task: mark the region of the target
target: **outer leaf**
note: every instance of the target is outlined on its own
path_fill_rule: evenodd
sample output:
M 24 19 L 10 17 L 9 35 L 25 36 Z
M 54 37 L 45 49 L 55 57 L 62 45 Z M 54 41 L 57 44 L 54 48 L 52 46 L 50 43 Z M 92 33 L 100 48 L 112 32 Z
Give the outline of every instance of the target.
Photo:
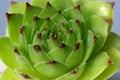
M 8 37 L 4 37 L 0 38 L 0 57 L 7 66 L 11 68 L 18 68 L 19 66 L 18 61 L 17 63 L 16 58 L 13 51 L 14 47 L 12 43 Z
M 80 80 L 92 80 L 96 78 L 98 76 L 108 67 L 108 63 L 109 57 L 106 53 L 107 52 L 101 52 L 94 57 L 89 60 L 87 66 L 86 64 L 87 68 L 86 66 L 85 70 L 83 74 L 79 79 Z
M 22 27 L 23 15 L 19 14 L 11 14 L 7 13 L 6 15 L 8 20 L 8 30 L 9 36 L 13 43 L 19 43 L 20 29 L 21 25 Z M 18 21 L 18 19 L 19 19 L 19 20 Z
M 107 22 L 106 22 L 101 18 L 97 16 L 94 15 L 92 16 L 88 19 L 86 23 L 89 30 L 90 29 L 92 31 L 97 38 L 96 41 L 94 51 L 96 53 L 102 48 L 106 40 L 108 33 L 108 26 Z
M 84 63 L 82 64 L 68 73 L 64 74 L 64 75 L 59 77 L 56 79 L 54 80 L 76 80 L 80 77 L 84 70 L 85 69 L 86 63 Z
M 9 13 L 17 13 L 24 14 L 25 13 L 26 5 L 24 2 L 15 2 L 11 1 L 11 5 L 9 11 Z
M 0 80 L 26 80 L 16 72 L 11 69 L 7 69 L 3 74 Z

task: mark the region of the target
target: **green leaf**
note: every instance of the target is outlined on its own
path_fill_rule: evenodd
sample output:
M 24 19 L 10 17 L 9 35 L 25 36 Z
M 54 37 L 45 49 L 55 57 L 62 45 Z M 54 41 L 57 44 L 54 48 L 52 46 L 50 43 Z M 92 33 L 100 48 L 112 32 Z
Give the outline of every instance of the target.
M 12 3 L 11 1 L 11 7 L 10 5 L 9 13 L 13 13 L 11 14 L 16 13 L 24 14 L 25 12 L 26 7 L 26 3 L 22 2 L 14 2 Z M 18 19 L 19 19 L 19 18 L 18 17 Z
M 87 37 L 87 39 L 84 44 L 85 44 L 85 53 L 82 55 L 84 55 L 83 62 L 85 62 L 89 59 L 93 52 L 95 44 L 94 35 L 92 31 L 88 30 Z
M 10 38 L 13 43 L 19 43 L 20 29 L 21 25 L 22 27 L 23 15 L 21 14 L 11 14 L 7 13 L 6 16 L 7 16 L 8 24 L 8 34 Z M 19 19 L 19 20 L 18 21 L 18 19 Z
M 2 74 L 4 75 L 2 75 L 0 80 L 27 80 L 25 79 L 21 76 L 20 75 L 18 72 L 12 70 L 12 69 L 8 69 Z
M 63 43 L 61 43 L 60 46 L 50 51 L 49 53 L 53 60 L 57 61 L 61 63 L 65 62 L 68 57 L 72 51 L 72 47 Z
M 113 20 L 113 9 L 110 4 L 107 3 L 102 1 L 89 1 L 89 2 L 82 6 L 81 7 L 81 11 L 83 15 L 84 18 L 87 19 L 91 16 L 94 15 L 101 17 L 101 18 L 106 20 L 109 19 Z M 92 6 L 91 7 L 91 5 L 92 5 Z
M 113 77 L 113 73 L 114 74 L 118 71 L 118 67 L 117 69 L 116 65 L 113 64 L 111 65 L 104 71 L 96 78 L 93 80 L 106 80 L 110 78 L 112 75 Z
M 109 57 L 106 52 L 101 52 L 99 53 L 95 56 L 90 58 L 90 60 L 86 63 L 89 63 L 85 66 L 87 66 L 85 69 L 85 70 L 79 79 L 80 80 L 93 80 L 94 79 L 102 73 L 109 65 L 108 63 Z
M 92 31 L 97 38 L 95 42 L 94 54 L 95 53 L 97 53 L 103 46 L 105 42 L 108 35 L 108 29 L 109 27 L 106 21 L 104 21 L 101 17 L 93 15 L 94 16 L 92 16 L 87 20 L 86 25 L 87 23 L 87 28 Z
M 49 61 L 51 62 L 41 62 L 34 65 L 35 69 L 40 73 L 46 77 L 49 77 L 47 78 L 52 79 L 62 75 L 66 73 L 67 71 L 68 73 L 68 69 L 64 64 L 53 61 Z
M 82 64 L 69 72 L 70 73 L 67 73 L 61 76 L 54 80 L 77 80 L 82 74 L 85 68 L 86 64 L 87 63 L 84 63 Z
M 0 57 L 7 66 L 14 69 L 15 68 L 19 68 L 19 65 L 17 61 L 16 62 L 16 58 L 14 52 L 14 47 L 10 39 L 11 38 L 5 37 L 1 37 L 0 40 Z
M 83 41 L 79 41 L 81 42 L 77 42 L 75 46 L 70 54 L 67 59 L 65 63 L 65 65 L 69 68 L 73 68 L 77 66 L 81 63 L 82 59 L 82 58 L 84 51 Z
M 31 5 L 28 3 L 26 3 L 26 7 L 27 5 L 25 12 L 24 20 L 23 21 L 23 25 L 30 24 L 28 25 L 32 25 L 32 24 L 34 20 L 34 16 L 38 16 L 40 13 L 42 9 L 40 7 L 36 7 Z
M 75 5 L 72 0 L 67 1 L 69 0 L 50 0 L 50 1 L 54 8 L 58 9 L 56 10 L 61 10 L 69 8 L 76 6 Z M 65 6 L 62 5 L 63 3 L 64 5 Z

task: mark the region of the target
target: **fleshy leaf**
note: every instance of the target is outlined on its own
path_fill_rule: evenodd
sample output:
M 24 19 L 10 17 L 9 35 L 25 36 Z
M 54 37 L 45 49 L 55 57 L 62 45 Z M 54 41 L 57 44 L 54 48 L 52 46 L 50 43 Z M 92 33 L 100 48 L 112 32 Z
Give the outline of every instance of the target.
M 18 61 L 17 63 L 16 58 L 14 54 L 14 47 L 11 41 L 8 37 L 1 37 L 0 40 L 0 57 L 7 66 L 11 68 L 18 68 L 19 66 Z
M 88 61 L 86 66 L 87 66 L 85 69 L 85 70 L 79 79 L 80 80 L 93 80 L 94 79 L 102 73 L 109 65 L 108 63 L 109 57 L 106 52 L 100 52 L 100 53 L 93 57 L 90 57 L 92 58 Z

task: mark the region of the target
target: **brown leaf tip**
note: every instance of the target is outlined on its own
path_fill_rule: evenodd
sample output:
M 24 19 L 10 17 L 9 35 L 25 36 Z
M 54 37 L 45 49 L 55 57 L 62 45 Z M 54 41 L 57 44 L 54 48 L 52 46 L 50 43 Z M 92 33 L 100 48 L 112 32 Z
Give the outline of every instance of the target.
M 110 65 L 114 63 L 110 60 L 108 60 L 108 65 Z
M 98 36 L 94 36 L 93 38 L 95 43 L 96 42 L 98 38 Z
M 27 1 L 26 3 L 26 8 L 32 7 L 31 6 Z
M 70 28 L 68 32 L 71 34 L 72 32 L 72 28 Z
M 25 27 L 23 25 L 20 29 L 20 34 L 22 34 L 23 35 L 25 31 Z
M 80 5 L 78 5 L 74 8 L 80 11 Z
M 49 29 L 46 27 L 45 26 L 44 31 L 47 31 Z
M 79 42 L 77 43 L 76 44 L 74 50 L 74 51 L 78 50 L 80 46 L 80 42 Z
M 46 63 L 48 64 L 56 64 L 57 62 L 53 60 L 48 62 Z
M 76 74 L 78 72 L 79 68 L 75 68 L 75 69 L 71 71 L 71 74 Z
M 115 2 L 107 2 L 111 5 L 112 9 L 115 5 Z
M 48 7 L 51 7 L 50 1 L 49 3 L 48 1 L 46 6 Z
M 20 54 L 16 47 L 14 47 L 14 53 L 20 55 Z
M 24 74 L 21 74 L 22 77 L 26 79 L 31 79 L 28 75 Z
M 47 16 L 46 21 L 50 21 L 50 17 L 48 17 Z
M 59 47 L 60 48 L 65 48 L 65 46 L 66 46 L 64 42 L 62 42 Z
M 62 14 L 62 10 L 58 10 L 58 14 Z
M 34 45 L 33 48 L 34 48 L 36 52 L 41 51 L 42 51 L 41 47 L 38 45 Z
M 42 40 L 42 33 L 38 33 L 37 38 L 40 40 Z
M 7 22 L 8 21 L 9 21 L 11 16 L 14 14 L 12 14 L 6 13 Z
M 110 23 L 111 25 L 112 21 L 111 19 L 107 19 L 106 21 L 109 25 Z
M 76 23 L 79 27 L 80 23 L 80 20 L 78 19 L 77 18 Z
M 52 35 L 52 40 L 55 41 L 57 40 L 58 36 L 55 34 Z
M 17 4 L 17 2 L 13 1 L 11 1 L 10 4 L 13 5 Z
M 35 15 L 33 20 L 36 21 L 40 18 L 36 16 Z

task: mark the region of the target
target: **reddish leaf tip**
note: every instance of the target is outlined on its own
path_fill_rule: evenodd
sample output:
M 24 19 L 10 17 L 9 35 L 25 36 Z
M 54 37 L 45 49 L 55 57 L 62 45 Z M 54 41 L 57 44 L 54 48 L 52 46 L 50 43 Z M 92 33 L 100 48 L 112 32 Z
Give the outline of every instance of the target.
M 18 3 L 14 1 L 13 1 L 9 2 L 12 4 L 10 5 L 14 5 Z
M 14 53 L 20 55 L 20 54 L 16 47 L 14 47 Z
M 53 60 L 48 62 L 46 63 L 48 64 L 56 64 L 57 62 Z
M 79 42 L 77 43 L 76 44 L 74 50 L 74 51 L 78 50 L 80 46 L 80 42 Z
M 48 17 L 47 16 L 46 21 L 50 21 L 50 17 Z
M 37 52 L 42 50 L 40 46 L 38 45 L 34 45 L 33 47 L 35 50 Z
M 42 40 L 42 33 L 38 33 L 37 38 L 41 40 Z
M 73 70 L 72 69 L 71 74 L 76 74 L 78 72 L 79 68 L 77 68 Z
M 6 13 L 7 22 L 8 21 L 9 21 L 11 16 L 14 14 L 12 14 Z
M 64 42 L 62 42 L 59 47 L 60 48 L 65 48 L 65 46 L 66 46 Z
M 112 7 L 112 9 L 115 5 L 115 2 L 108 2 Z
M 58 35 L 52 35 L 52 40 L 55 41 L 56 41 L 58 37 L 56 36 Z
M 31 6 L 27 1 L 26 3 L 26 8 L 32 7 Z
M 40 18 L 36 16 L 35 15 L 33 20 L 36 21 Z
M 111 19 L 107 19 L 106 21 L 109 25 L 110 23 L 111 25 L 112 21 Z
M 74 8 L 80 11 L 80 5 L 78 5 Z
M 79 27 L 80 23 L 80 20 L 78 19 L 77 18 L 76 23 Z
M 93 38 L 95 43 L 96 42 L 98 38 L 98 36 L 94 36 Z
M 26 79 L 31 79 L 28 75 L 24 74 L 21 74 L 22 77 Z
M 23 25 L 20 29 L 20 34 L 24 35 L 22 34 L 24 34 L 25 28 Z
M 46 6 L 49 7 L 51 6 L 50 1 L 49 3 L 48 1 Z
M 62 10 L 58 10 L 58 14 L 62 14 Z
M 113 63 L 109 58 L 108 63 L 108 65 L 114 64 Z
M 70 28 L 68 32 L 71 34 L 72 32 L 72 28 Z

